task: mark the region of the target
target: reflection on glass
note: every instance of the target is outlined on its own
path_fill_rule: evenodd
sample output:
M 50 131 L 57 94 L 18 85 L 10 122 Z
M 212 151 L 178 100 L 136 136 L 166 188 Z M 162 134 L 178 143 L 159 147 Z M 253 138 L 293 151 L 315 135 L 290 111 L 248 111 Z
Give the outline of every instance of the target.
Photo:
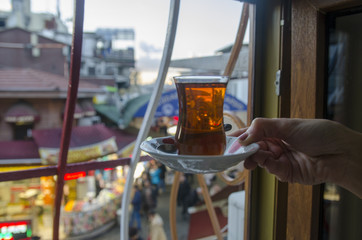
M 349 13 L 345 14 L 341 13 L 333 14 L 330 19 L 329 38 L 329 49 L 328 53 L 329 57 L 328 69 L 327 96 L 327 118 L 340 122 L 353 129 L 362 132 L 362 113 L 361 109 L 362 99 L 362 83 L 361 79 L 362 73 L 362 31 L 360 30 L 362 25 L 362 13 Z M 351 193 L 333 184 L 325 184 L 323 196 L 323 219 L 322 231 L 323 239 L 329 240 L 340 239 L 362 239 L 362 200 L 355 196 Z

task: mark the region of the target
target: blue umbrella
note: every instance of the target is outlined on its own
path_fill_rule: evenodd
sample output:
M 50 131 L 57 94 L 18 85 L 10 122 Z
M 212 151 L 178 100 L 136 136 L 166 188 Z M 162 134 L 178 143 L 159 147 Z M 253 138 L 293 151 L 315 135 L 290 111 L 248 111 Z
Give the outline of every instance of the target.
M 162 93 L 159 104 L 156 110 L 155 115 L 156 118 L 165 116 L 170 117 L 174 116 L 178 116 L 179 112 L 178 101 L 177 91 L 175 90 L 170 90 L 163 93 Z M 148 104 L 148 100 L 147 102 L 141 106 L 133 116 L 134 117 L 143 117 L 145 114 Z
M 233 111 L 246 111 L 247 109 L 247 105 L 243 102 L 235 97 L 229 94 L 226 94 L 224 98 L 224 110 Z
M 156 110 L 155 117 L 161 117 L 166 116 L 170 117 L 174 116 L 178 116 L 179 113 L 178 100 L 177 90 L 171 90 L 164 92 L 161 96 L 159 104 Z M 233 111 L 246 111 L 247 107 L 246 104 L 241 101 L 235 97 L 229 94 L 226 94 L 224 98 L 224 110 Z M 146 111 L 148 105 L 148 101 L 142 105 L 133 116 L 134 117 L 143 117 Z
M 132 118 L 137 117 L 144 117 L 148 104 L 150 98 L 150 94 L 146 95 L 142 95 L 133 99 L 128 102 L 121 112 L 120 126 L 123 128 L 128 125 Z M 156 110 L 155 116 L 156 118 L 165 116 L 168 117 L 178 116 L 179 114 L 178 100 L 177 89 L 173 89 L 164 92 L 161 96 L 159 104 Z M 247 111 L 247 105 L 241 101 L 230 94 L 226 94 L 224 98 L 224 110 L 233 111 Z

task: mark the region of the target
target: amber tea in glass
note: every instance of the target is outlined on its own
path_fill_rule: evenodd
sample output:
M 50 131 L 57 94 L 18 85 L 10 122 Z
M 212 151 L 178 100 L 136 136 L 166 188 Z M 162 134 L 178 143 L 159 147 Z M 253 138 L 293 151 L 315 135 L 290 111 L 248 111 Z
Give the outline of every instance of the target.
M 226 146 L 226 138 L 223 123 L 223 107 L 226 88 L 229 78 L 225 76 L 182 76 L 174 78 L 177 90 L 179 103 L 179 119 L 175 139 L 179 154 L 186 155 L 219 155 L 223 154 Z

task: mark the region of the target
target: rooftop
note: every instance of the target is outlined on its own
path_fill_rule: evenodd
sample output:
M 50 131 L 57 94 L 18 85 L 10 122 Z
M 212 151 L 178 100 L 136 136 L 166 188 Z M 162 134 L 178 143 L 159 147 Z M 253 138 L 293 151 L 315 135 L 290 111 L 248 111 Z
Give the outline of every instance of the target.
M 31 98 L 35 97 L 40 98 L 66 98 L 68 87 L 68 79 L 65 77 L 37 70 L 17 68 L 11 68 L 7 69 L 0 69 L 0 98 L 19 98 L 20 93 L 22 98 Z M 98 93 L 102 93 L 105 91 L 95 84 L 83 81 L 79 82 L 78 98 L 91 97 Z

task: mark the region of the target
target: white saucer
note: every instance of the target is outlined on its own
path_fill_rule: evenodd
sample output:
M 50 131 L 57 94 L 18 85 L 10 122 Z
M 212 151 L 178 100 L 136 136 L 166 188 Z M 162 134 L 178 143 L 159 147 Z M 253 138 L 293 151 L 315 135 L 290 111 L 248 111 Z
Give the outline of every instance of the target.
M 155 138 L 141 143 L 140 148 L 154 158 L 172 169 L 182 172 L 189 173 L 200 174 L 220 172 L 225 170 L 239 163 L 256 152 L 259 148 L 258 144 L 254 143 L 245 147 L 239 147 L 234 153 L 229 153 L 230 146 L 238 139 L 235 137 L 226 137 L 227 144 L 225 152 L 223 155 L 178 155 L 176 147 L 173 143 L 175 138 L 170 136 L 168 137 Z

